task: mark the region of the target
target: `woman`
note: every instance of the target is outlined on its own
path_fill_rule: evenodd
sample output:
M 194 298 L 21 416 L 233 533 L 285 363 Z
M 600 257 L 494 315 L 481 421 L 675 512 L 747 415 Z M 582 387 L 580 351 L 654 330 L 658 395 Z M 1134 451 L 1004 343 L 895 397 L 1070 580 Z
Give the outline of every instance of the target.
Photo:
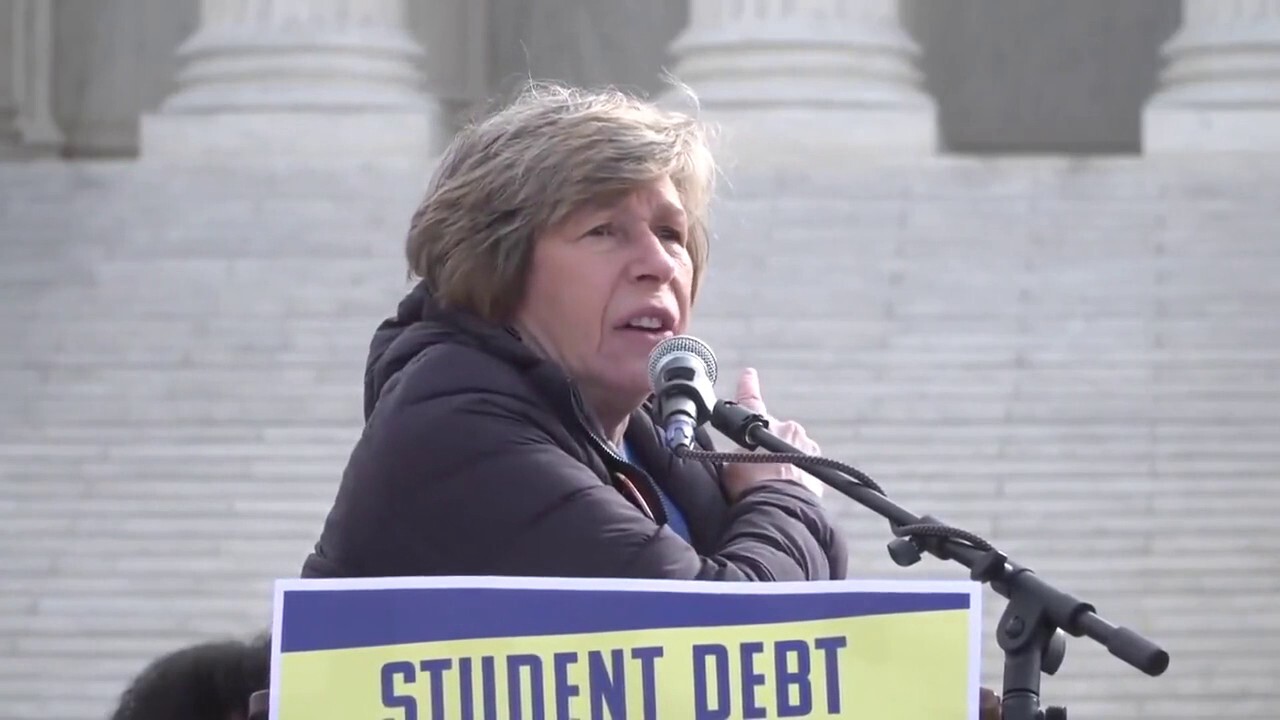
M 661 339 L 686 330 L 708 256 L 707 217 L 715 168 L 699 123 L 614 92 L 592 92 L 540 86 L 528 90 L 515 103 L 455 137 L 412 224 L 407 245 L 408 264 L 421 281 L 374 334 L 366 375 L 366 429 L 355 447 L 319 542 L 304 564 L 303 577 L 447 575 L 508 575 L 776 581 L 840 579 L 846 574 L 846 547 L 822 510 L 816 484 L 789 465 L 714 465 L 678 459 L 664 448 L 645 404 L 650 392 L 646 361 Z M 737 400 L 764 413 L 757 376 L 748 370 L 738 381 Z M 797 423 L 773 423 L 774 432 L 805 451 L 818 449 Z

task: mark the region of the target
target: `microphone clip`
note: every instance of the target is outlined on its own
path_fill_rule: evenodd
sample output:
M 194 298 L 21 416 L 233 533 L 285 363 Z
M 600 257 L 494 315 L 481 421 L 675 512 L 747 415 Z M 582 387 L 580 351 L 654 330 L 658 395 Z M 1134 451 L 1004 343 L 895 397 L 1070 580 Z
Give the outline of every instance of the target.
M 717 400 L 714 411 L 711 415 L 711 424 L 720 433 L 747 451 L 755 451 L 761 444 L 753 439 L 758 431 L 769 429 L 769 423 L 767 418 L 744 407 L 733 401 Z

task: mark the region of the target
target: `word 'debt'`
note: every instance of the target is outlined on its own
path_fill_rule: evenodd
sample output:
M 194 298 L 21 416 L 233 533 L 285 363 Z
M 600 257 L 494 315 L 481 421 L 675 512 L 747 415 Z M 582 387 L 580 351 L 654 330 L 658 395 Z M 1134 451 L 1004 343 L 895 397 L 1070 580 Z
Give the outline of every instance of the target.
M 672 647 L 654 646 L 394 661 L 381 665 L 381 698 L 387 720 L 614 720 L 680 717 L 695 720 L 726 720 L 730 718 L 804 718 L 816 712 L 827 718 L 841 712 L 840 653 L 847 645 L 846 637 L 834 636 L 807 640 L 747 641 L 735 644 L 693 643 L 686 658 L 671 656 Z

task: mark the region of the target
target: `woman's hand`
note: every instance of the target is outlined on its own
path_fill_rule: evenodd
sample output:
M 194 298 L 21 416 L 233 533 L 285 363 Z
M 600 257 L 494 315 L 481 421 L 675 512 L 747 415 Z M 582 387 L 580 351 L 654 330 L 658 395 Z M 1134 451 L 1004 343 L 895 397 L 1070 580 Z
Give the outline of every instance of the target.
M 824 486 L 816 478 L 788 463 L 766 464 L 731 463 L 726 465 L 723 474 L 723 483 L 730 500 L 735 500 L 753 486 L 763 481 L 783 479 L 801 483 L 820 497 Z M 762 398 L 758 376 L 754 369 L 748 368 L 741 373 L 738 381 L 735 399 L 738 404 L 767 418 L 769 422 L 769 429 L 780 438 L 807 454 L 817 455 L 821 452 L 818 444 L 809 438 L 805 430 L 799 423 L 792 421 L 780 422 L 768 415 Z
M 985 687 L 980 689 L 980 720 L 1000 720 L 1002 716 L 1001 697 L 994 691 Z

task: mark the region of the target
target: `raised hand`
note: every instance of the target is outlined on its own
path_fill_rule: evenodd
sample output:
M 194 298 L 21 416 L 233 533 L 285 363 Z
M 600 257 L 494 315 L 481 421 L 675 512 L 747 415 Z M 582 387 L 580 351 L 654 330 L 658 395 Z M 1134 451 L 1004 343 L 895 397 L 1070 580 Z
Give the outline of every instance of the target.
M 818 443 L 809 438 L 803 426 L 794 421 L 779 421 L 769 415 L 762 396 L 758 374 L 753 368 L 746 368 L 739 377 L 734 400 L 741 406 L 769 419 L 769 429 L 780 438 L 808 454 L 820 454 Z M 790 464 L 756 464 L 734 463 L 726 466 L 723 475 L 723 482 L 730 499 L 735 499 L 752 486 L 762 481 L 782 479 L 800 483 L 818 495 L 822 495 L 824 487 L 816 478 Z

